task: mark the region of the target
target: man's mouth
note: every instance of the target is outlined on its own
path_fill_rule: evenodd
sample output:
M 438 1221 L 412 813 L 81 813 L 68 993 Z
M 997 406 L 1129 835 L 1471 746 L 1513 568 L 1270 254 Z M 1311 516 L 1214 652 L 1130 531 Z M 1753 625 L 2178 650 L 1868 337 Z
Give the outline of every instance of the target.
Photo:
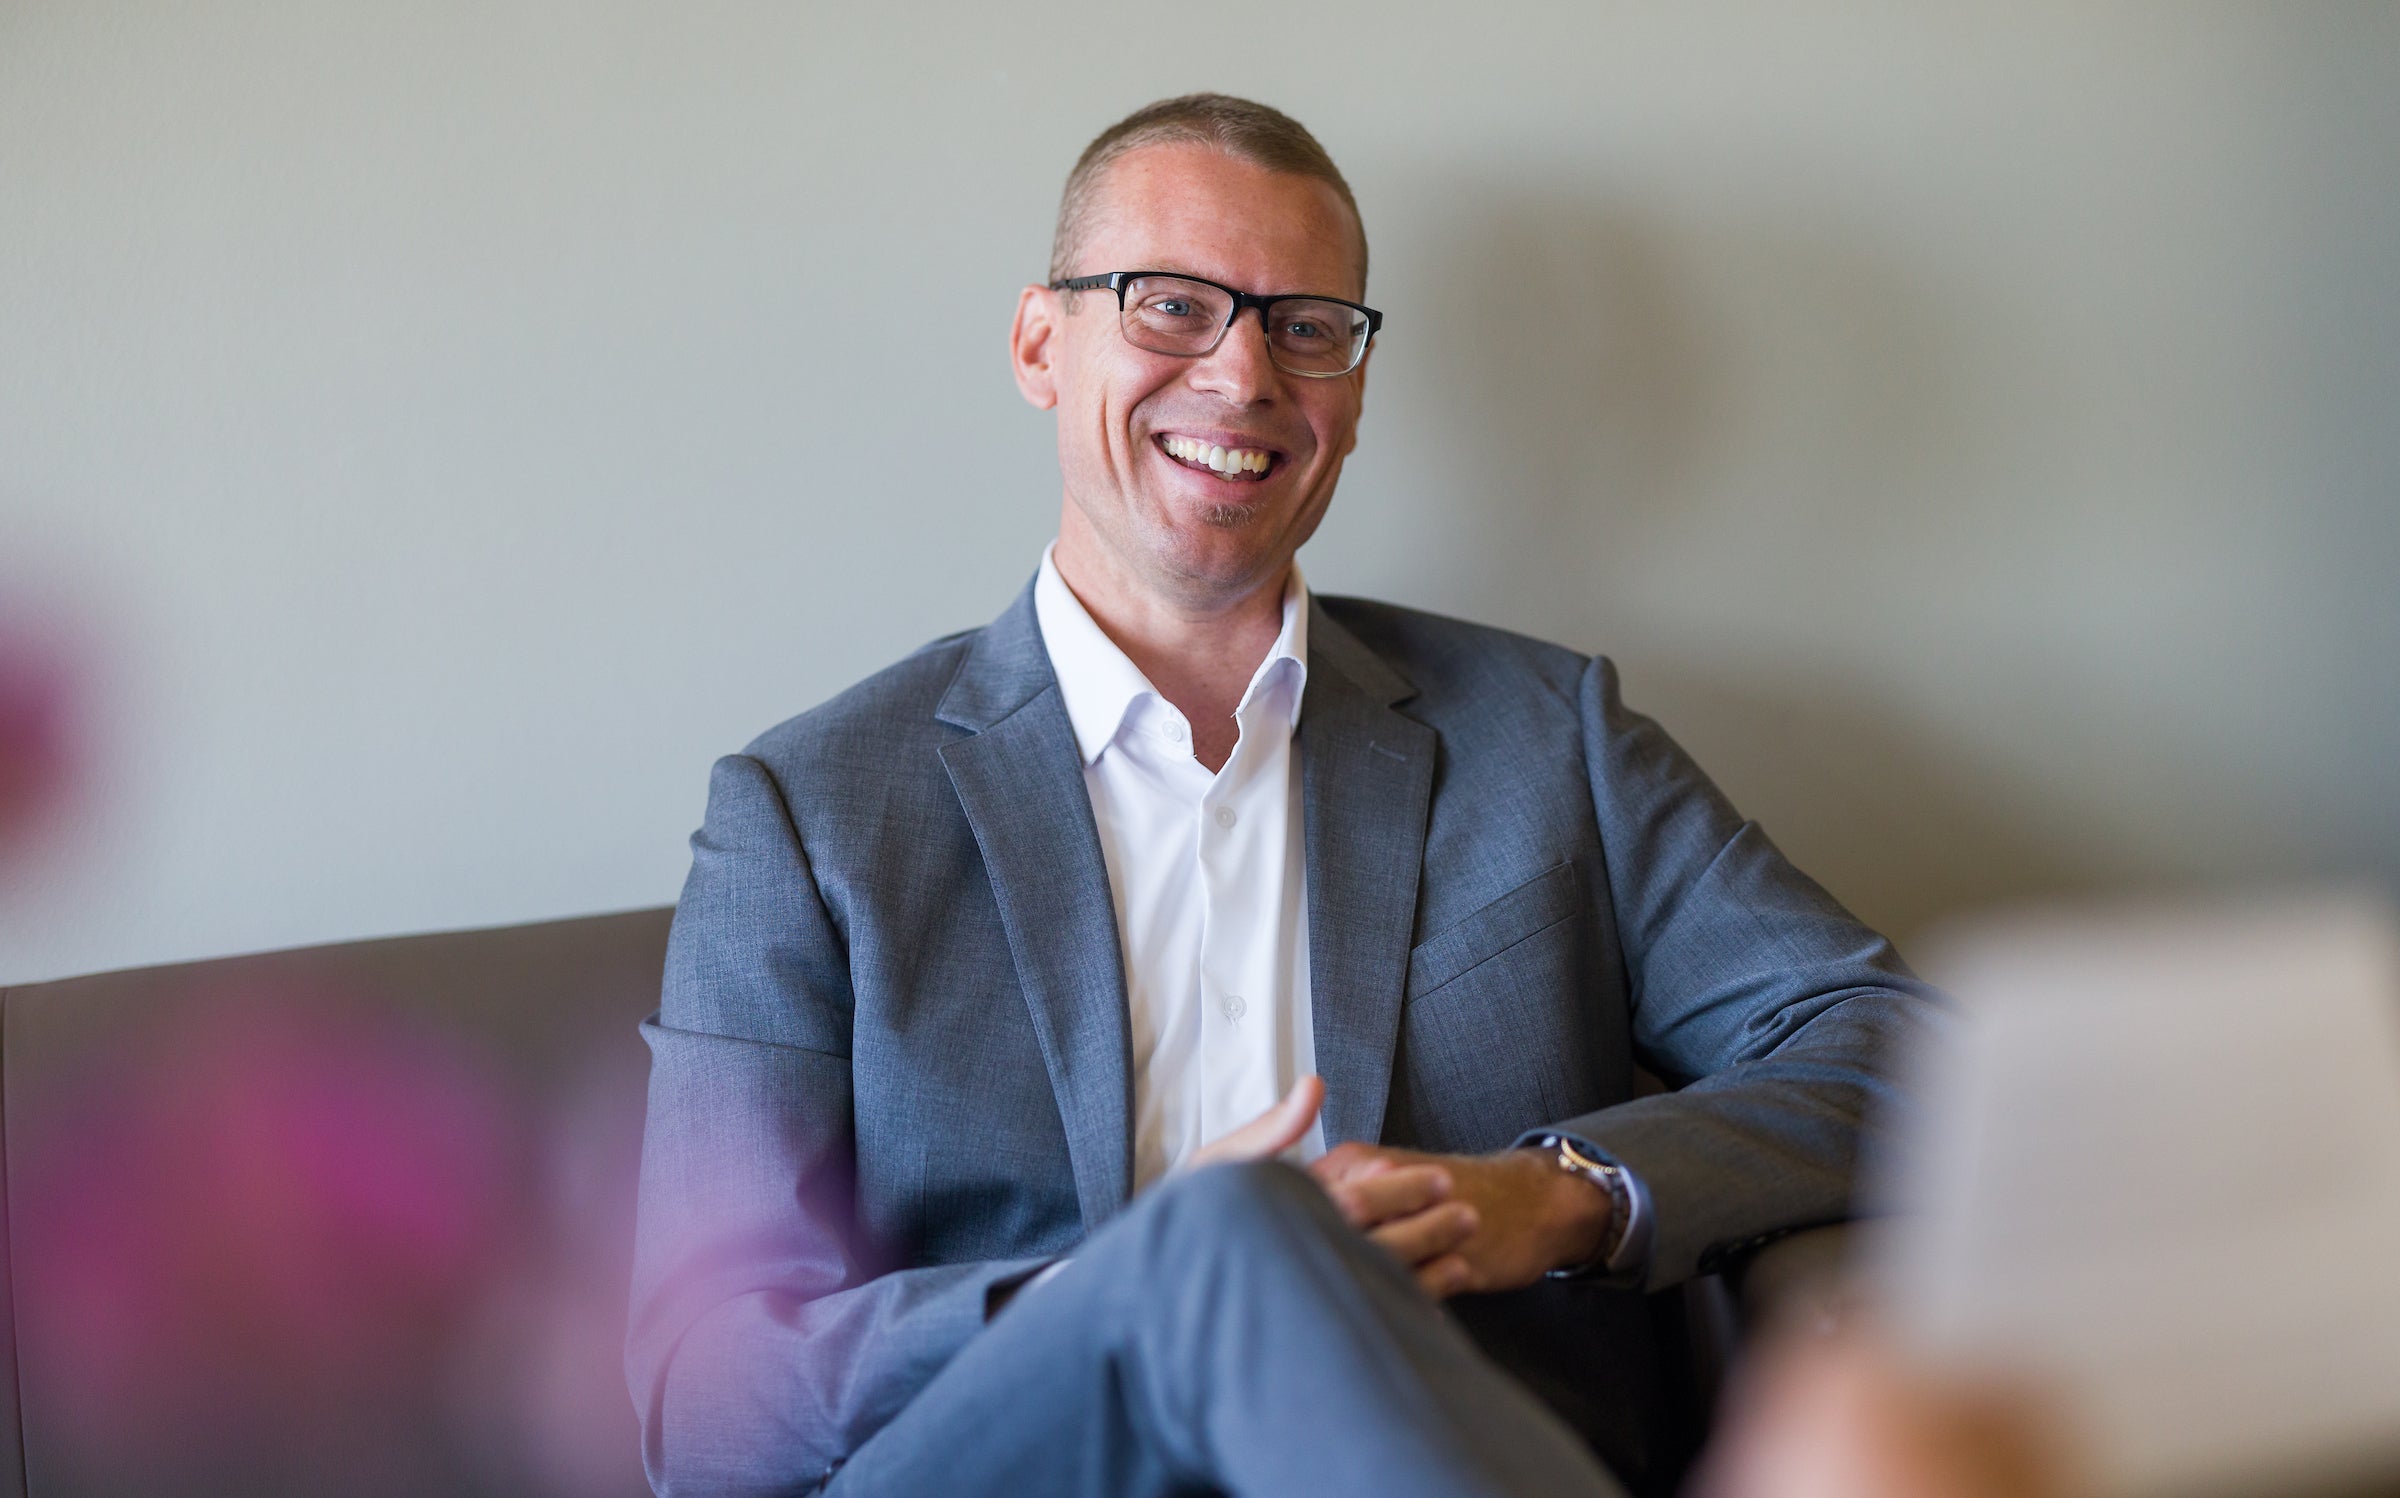
M 1202 439 L 1163 433 L 1155 441 L 1170 458 L 1187 467 L 1209 471 L 1219 478 L 1234 481 L 1256 481 L 1269 473 L 1279 460 L 1279 455 L 1268 449 L 1222 446 Z

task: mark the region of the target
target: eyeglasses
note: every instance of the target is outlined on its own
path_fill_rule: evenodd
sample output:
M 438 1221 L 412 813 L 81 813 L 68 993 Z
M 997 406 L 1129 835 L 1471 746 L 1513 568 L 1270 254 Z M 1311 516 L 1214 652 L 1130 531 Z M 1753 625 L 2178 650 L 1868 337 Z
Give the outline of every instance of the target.
M 1125 271 L 1061 279 L 1050 284 L 1052 291 L 1111 290 L 1119 299 L 1121 331 L 1128 342 L 1147 351 L 1181 357 L 1201 357 L 1215 350 L 1244 308 L 1258 308 L 1272 364 L 1286 373 L 1307 378 L 1333 378 L 1355 370 L 1383 320 L 1380 312 L 1356 303 L 1327 297 L 1291 294 L 1256 296 L 1195 277 L 1151 271 Z

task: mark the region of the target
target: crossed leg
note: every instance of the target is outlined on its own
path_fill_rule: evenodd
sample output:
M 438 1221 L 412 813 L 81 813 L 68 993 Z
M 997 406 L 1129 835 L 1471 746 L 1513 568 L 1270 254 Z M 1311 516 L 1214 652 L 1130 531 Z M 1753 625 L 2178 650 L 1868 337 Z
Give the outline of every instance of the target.
M 1312 1497 L 1621 1497 L 1622 1491 L 1571 1432 L 1470 1342 L 1390 1257 L 1348 1227 L 1306 1175 L 1271 1163 L 1209 1167 L 1162 1183 L 1084 1245 L 1067 1269 L 1011 1304 L 834 1476 L 828 1498 L 958 1495 L 962 1498 L 1133 1498 L 1198 1492 Z

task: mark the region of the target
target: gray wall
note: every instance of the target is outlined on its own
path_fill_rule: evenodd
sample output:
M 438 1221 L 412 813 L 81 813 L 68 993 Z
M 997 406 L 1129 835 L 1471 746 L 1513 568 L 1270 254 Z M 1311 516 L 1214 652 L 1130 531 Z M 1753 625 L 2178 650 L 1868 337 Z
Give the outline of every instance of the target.
M 2400 867 L 2399 612 L 2388 577 L 2400 552 L 2400 9 L 2283 6 L 1751 8 L 1378 4 L 1150 8 L 226 0 L 211 6 L 0 0 L 0 582 L 83 645 L 90 765 L 48 861 L 0 890 L 0 981 L 232 950 L 663 902 L 675 894 L 711 758 L 934 634 L 982 622 L 1028 577 L 1056 511 L 1050 428 L 1009 386 L 1002 343 L 1015 288 L 1042 268 L 1056 185 L 1084 138 L 1133 104 L 1198 85 L 1256 92 L 1308 120 L 1352 173 L 1374 237 L 1373 301 L 1388 310 L 1359 455 L 1306 565 L 1319 588 L 1378 594 L 1613 652 L 1629 685 L 1809 869 L 1903 936 L 1944 912 L 2028 891 Z

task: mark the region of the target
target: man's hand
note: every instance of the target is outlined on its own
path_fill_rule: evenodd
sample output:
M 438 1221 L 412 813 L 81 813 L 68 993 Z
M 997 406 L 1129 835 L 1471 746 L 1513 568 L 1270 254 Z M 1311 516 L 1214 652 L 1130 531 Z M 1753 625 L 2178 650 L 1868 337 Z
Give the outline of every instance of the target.
M 1874 1327 L 1851 1326 L 1828 1336 L 1786 1327 L 1746 1354 L 1719 1414 L 1718 1432 L 1688 1491 L 1711 1498 L 2060 1498 L 2089 1490 L 2091 1475 L 2058 1391 L 1999 1373 L 1919 1368 Z
M 1340 1145 L 1307 1168 L 1348 1221 L 1411 1269 L 1426 1292 L 1436 1297 L 1521 1287 L 1553 1268 L 1586 1262 L 1605 1238 L 1612 1209 L 1605 1192 L 1558 1169 L 1541 1153 L 1524 1149 L 1485 1156 L 1434 1155 L 1355 1143 Z M 1274 1158 L 1304 1137 L 1323 1103 L 1322 1079 L 1307 1075 L 1267 1112 L 1192 1153 L 1188 1166 Z
M 1454 1292 L 1449 1281 L 1465 1271 L 1454 1253 L 1474 1235 L 1479 1219 L 1474 1207 L 1451 1203 L 1450 1157 L 1416 1157 L 1425 1163 L 1399 1163 L 1397 1151 L 1378 1152 L 1390 1156 L 1350 1172 L 1337 1190 L 1322 1169 L 1326 1162 L 1361 1147 L 1346 1145 L 1309 1168 L 1349 1221 L 1417 1271 L 1420 1284 L 1437 1298 Z M 1314 1075 L 1300 1078 L 1282 1100 L 1256 1118 L 1194 1152 L 1188 1166 L 1274 1158 L 1303 1138 L 1322 1105 L 1325 1084 Z
M 1538 1151 L 1514 1150 L 1483 1156 L 1436 1155 L 1352 1143 L 1339 1146 L 1308 1167 L 1346 1219 L 1411 1267 L 1423 1287 L 1435 1297 L 1511 1289 L 1530 1284 L 1549 1270 L 1587 1262 L 1606 1239 L 1613 1208 L 1604 1191 L 1559 1169 Z

